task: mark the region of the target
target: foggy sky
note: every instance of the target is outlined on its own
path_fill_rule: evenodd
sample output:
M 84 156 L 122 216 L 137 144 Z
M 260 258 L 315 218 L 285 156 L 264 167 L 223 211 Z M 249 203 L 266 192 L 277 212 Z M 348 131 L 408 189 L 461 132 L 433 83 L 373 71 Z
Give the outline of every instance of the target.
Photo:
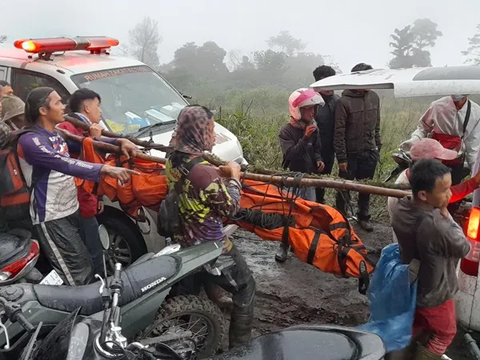
M 158 20 L 163 41 L 159 47 L 160 63 L 171 61 L 175 49 L 190 41 L 200 44 L 211 39 L 227 51 L 236 49 L 247 55 L 253 51 L 267 48 L 266 39 L 282 30 L 289 30 L 293 36 L 300 38 L 307 43 L 306 51 L 332 55 L 343 71 L 347 71 L 358 62 L 367 62 L 378 68 L 385 68 L 390 58 L 389 37 L 395 27 L 401 28 L 419 18 L 427 17 L 437 23 L 444 36 L 437 41 L 437 46 L 431 51 L 433 66 L 460 65 L 465 59 L 460 52 L 468 47 L 468 37 L 473 36 L 480 19 L 480 0 L 402 0 L 395 3 L 402 5 L 395 6 L 392 0 L 293 1 L 281 0 L 178 0 L 174 1 L 156 0 L 0 0 L 0 33 L 9 36 L 8 44 L 19 38 L 54 36 L 101 35 L 116 37 L 123 43 L 128 42 L 128 30 L 132 28 L 146 16 L 150 16 Z

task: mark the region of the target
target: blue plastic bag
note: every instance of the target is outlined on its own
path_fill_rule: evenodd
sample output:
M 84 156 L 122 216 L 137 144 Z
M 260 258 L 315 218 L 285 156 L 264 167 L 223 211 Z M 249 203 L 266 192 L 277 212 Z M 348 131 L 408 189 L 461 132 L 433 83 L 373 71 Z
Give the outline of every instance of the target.
M 383 248 L 380 259 L 376 267 L 368 293 L 370 302 L 371 316 L 368 323 L 359 326 L 359 329 L 377 334 L 383 339 L 389 352 L 403 349 L 409 345 L 412 337 L 412 328 L 414 319 L 416 304 L 417 282 L 412 285 L 410 284 L 409 267 L 401 262 L 399 248 L 398 244 L 391 244 Z

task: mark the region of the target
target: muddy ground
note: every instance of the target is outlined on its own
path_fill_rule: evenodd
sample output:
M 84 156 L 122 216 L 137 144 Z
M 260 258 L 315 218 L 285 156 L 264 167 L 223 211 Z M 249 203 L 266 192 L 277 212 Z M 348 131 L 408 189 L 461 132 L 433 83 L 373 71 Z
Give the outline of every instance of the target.
M 334 324 L 350 326 L 355 326 L 367 322 L 369 313 L 367 297 L 358 293 L 358 281 L 354 279 L 346 279 L 322 272 L 312 266 L 300 261 L 292 254 L 284 264 L 280 264 L 275 261 L 274 256 L 279 243 L 260 240 L 256 235 L 239 229 L 234 235 L 233 240 L 244 255 L 254 274 L 257 286 L 257 296 L 254 329 L 254 336 L 290 326 L 301 324 Z M 367 248 L 378 256 L 382 248 L 390 242 L 392 231 L 390 227 L 382 224 L 375 224 L 375 232 L 367 233 L 356 227 L 357 232 Z M 463 337 L 463 331 L 459 330 L 456 340 L 447 353 L 452 359 L 473 359 L 467 351 Z M 472 333 L 480 344 L 480 336 Z

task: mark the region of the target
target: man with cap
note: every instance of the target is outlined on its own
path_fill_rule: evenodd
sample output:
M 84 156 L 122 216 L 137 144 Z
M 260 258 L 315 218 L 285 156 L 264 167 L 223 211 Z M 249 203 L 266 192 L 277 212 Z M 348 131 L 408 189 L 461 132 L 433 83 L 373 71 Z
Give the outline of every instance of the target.
M 414 144 L 410 150 L 410 156 L 413 162 L 423 159 L 435 159 L 441 161 L 449 161 L 458 157 L 458 153 L 454 150 L 446 149 L 436 140 L 428 138 L 424 138 Z M 449 203 L 454 203 L 462 199 L 471 193 L 480 186 L 480 170 L 475 176 L 468 180 L 459 184 L 455 185 L 450 188 L 452 194 Z M 409 179 L 410 169 L 407 169 L 400 174 L 394 184 L 409 184 Z M 391 219 L 393 210 L 399 200 L 398 198 L 390 197 L 388 199 L 387 208 Z M 394 232 L 393 236 L 394 242 L 398 242 Z
M 27 184 L 32 189 L 30 213 L 36 234 L 43 252 L 52 266 L 69 286 L 85 285 L 93 279 L 92 261 L 79 233 L 79 207 L 74 177 L 92 181 L 99 181 L 102 176 L 110 176 L 117 179 L 121 182 L 127 182 L 134 171 L 128 169 L 99 164 L 94 164 L 70 158 L 67 145 L 59 133 L 55 132 L 56 125 L 64 121 L 64 106 L 58 93 L 51 88 L 45 87 L 39 87 L 31 91 L 27 96 L 25 110 L 25 117 L 31 131 L 20 136 L 18 143 L 18 149 L 19 162 Z

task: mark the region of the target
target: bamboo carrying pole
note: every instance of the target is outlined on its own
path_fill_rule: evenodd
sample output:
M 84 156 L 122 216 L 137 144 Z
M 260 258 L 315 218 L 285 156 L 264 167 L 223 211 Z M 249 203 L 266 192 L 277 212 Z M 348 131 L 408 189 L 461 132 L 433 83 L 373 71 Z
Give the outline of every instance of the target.
M 368 193 L 376 195 L 401 198 L 410 194 L 410 192 L 408 191 L 397 189 L 384 188 L 376 186 L 358 183 L 346 180 L 326 179 L 304 178 L 301 181 L 301 185 L 305 187 L 314 187 L 333 188 L 339 190 L 349 190 Z M 293 177 L 288 177 L 286 178 L 281 176 L 257 174 L 251 173 L 243 173 L 245 178 L 247 179 L 276 184 L 279 185 L 293 186 L 295 181 Z
M 301 187 L 323 187 L 332 188 L 340 190 L 350 190 L 360 192 L 365 192 L 376 195 L 400 198 L 410 194 L 410 192 L 399 189 L 393 189 L 358 183 L 352 181 L 331 179 L 303 178 L 300 182 Z M 242 172 L 242 176 L 246 179 L 276 184 L 282 186 L 292 186 L 296 180 L 292 177 L 286 177 L 273 175 L 257 174 L 246 172 Z M 114 153 L 122 153 L 119 146 L 98 141 L 93 141 L 94 146 L 97 150 Z M 135 157 L 145 160 L 165 164 L 166 159 L 145 154 L 139 151 Z M 84 137 L 71 134 L 70 132 L 57 129 L 63 133 L 66 138 L 81 143 Z M 218 164 L 218 160 L 214 160 L 219 166 L 223 164 Z
M 98 150 L 111 153 L 121 153 L 121 149 L 120 146 L 94 140 L 93 143 L 94 147 Z M 140 151 L 136 155 L 137 158 L 145 160 L 164 164 L 166 163 L 166 159 L 146 154 Z M 66 139 L 74 141 L 81 143 L 85 138 L 81 136 L 75 135 L 65 130 L 59 129 L 57 128 L 56 130 L 62 133 Z
M 116 138 L 124 138 L 129 140 L 136 145 L 143 147 L 147 149 L 152 149 L 164 152 L 168 152 L 172 150 L 170 147 L 158 144 L 143 140 L 141 140 L 131 136 L 114 133 L 104 129 L 102 131 L 102 135 L 107 137 Z M 66 121 L 70 123 L 76 127 L 81 129 L 85 131 L 88 131 L 91 125 L 85 123 L 75 118 L 65 115 L 64 117 Z

